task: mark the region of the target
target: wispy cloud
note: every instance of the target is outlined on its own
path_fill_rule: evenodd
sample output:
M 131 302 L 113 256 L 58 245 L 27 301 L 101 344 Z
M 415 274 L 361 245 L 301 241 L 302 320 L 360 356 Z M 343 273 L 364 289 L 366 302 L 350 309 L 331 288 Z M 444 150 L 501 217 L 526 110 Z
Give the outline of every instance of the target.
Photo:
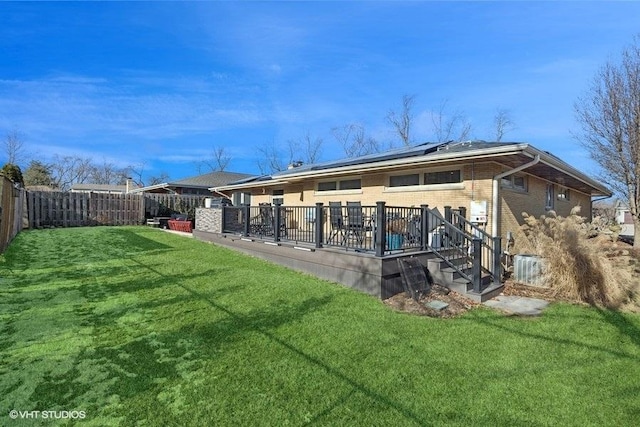
M 41 134 L 53 132 L 72 137 L 95 137 L 101 135 L 98 139 L 104 143 L 104 136 L 124 138 L 133 137 L 145 139 L 166 139 L 175 138 L 185 134 L 209 132 L 219 129 L 256 123 L 267 119 L 264 111 L 257 106 L 241 100 L 223 101 L 216 94 L 216 89 L 202 79 L 179 78 L 175 80 L 163 77 L 117 82 L 109 79 L 77 76 L 56 76 L 51 78 L 32 80 L 0 80 L 0 111 L 11 111 L 11 122 L 17 122 L 23 132 Z M 16 123 L 7 123 L 9 115 L 2 115 L 0 126 L 9 128 Z

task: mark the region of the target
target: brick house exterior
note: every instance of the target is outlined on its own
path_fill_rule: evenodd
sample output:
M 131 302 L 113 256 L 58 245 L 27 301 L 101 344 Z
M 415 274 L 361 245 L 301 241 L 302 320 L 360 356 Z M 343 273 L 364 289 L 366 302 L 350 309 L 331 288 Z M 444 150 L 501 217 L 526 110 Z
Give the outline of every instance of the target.
M 366 156 L 292 168 L 270 176 L 256 177 L 211 189 L 229 195 L 241 193 L 250 195 L 251 204 L 282 202 L 286 206 L 311 206 L 319 203 L 358 201 L 365 205 L 374 205 L 379 201 L 385 201 L 388 206 L 419 206 L 424 204 L 444 210 L 444 206 L 464 207 L 470 215 L 476 206 L 486 207 L 484 227 L 492 235 L 505 237 L 508 231 L 515 232 L 523 221 L 522 212 L 537 216 L 552 210 L 563 216 L 568 215 L 573 207 L 579 205 L 583 216 L 591 220 L 591 201 L 593 196 L 612 196 L 606 187 L 554 156 L 525 143 L 493 143 L 481 141 L 469 141 L 456 143 L 424 144 Z

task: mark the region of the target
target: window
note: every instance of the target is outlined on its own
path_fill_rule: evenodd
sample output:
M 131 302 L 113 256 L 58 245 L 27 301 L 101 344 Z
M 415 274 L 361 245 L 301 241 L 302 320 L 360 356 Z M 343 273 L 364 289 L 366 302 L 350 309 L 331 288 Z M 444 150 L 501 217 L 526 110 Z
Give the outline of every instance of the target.
M 347 190 L 356 190 L 361 189 L 361 179 L 345 179 L 347 180 L 335 181 L 331 181 L 319 182 L 317 186 L 317 191 L 320 192 L 324 191 Z
M 527 190 L 527 184 L 526 175 L 519 175 L 510 175 L 502 178 L 502 186 L 506 188 L 511 188 L 516 190 L 525 191 Z
M 333 181 L 329 182 L 322 182 L 318 183 L 318 186 L 317 191 L 329 191 L 336 190 L 337 188 L 337 183 L 336 181 Z
M 234 192 L 232 196 L 232 202 L 234 206 L 250 205 L 251 201 L 251 193 L 235 192 Z
M 284 200 L 284 190 L 273 190 L 272 193 L 272 203 L 275 204 L 283 204 Z
M 419 174 L 411 174 L 409 175 L 404 175 L 392 176 L 390 177 L 389 186 L 392 187 L 410 186 L 419 185 Z
M 446 171 L 430 172 L 424 174 L 424 184 L 427 185 L 436 184 L 457 183 L 461 182 L 461 175 L 460 170 L 450 170 Z
M 568 188 L 564 187 L 563 187 L 558 190 L 557 198 L 560 200 L 564 200 L 569 201 L 570 199 L 570 193 Z
M 361 180 L 359 179 L 349 179 L 351 180 L 347 180 L 339 181 L 339 189 L 342 190 L 350 190 L 361 189 Z
M 546 202 L 545 209 L 549 210 L 553 210 L 554 208 L 554 185 L 552 184 L 547 184 L 546 191 Z

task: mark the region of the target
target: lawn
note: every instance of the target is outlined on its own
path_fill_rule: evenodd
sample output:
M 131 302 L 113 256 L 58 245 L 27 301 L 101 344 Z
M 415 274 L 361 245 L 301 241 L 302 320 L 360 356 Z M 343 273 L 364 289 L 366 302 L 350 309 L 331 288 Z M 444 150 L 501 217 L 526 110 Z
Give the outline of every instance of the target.
M 163 426 L 246 426 L 325 425 L 352 426 L 471 425 L 536 426 L 637 425 L 640 415 L 640 316 L 554 303 L 541 318 L 509 318 L 482 307 L 455 319 L 435 319 L 394 312 L 375 298 L 229 250 L 154 229 L 139 227 L 97 227 L 23 231 L 0 259 L 0 425 Z M 46 416 L 85 416 L 81 420 L 30 418 L 24 411 L 57 411 Z M 11 410 L 23 411 L 15 420 L 10 418 Z

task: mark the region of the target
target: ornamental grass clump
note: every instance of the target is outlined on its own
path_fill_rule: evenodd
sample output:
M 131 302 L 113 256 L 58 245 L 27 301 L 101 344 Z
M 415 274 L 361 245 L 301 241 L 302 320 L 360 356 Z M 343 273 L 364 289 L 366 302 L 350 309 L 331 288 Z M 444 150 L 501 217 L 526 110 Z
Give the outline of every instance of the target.
M 593 305 L 611 308 L 617 308 L 632 303 L 637 296 L 637 289 L 632 289 L 632 276 L 627 270 L 615 267 L 600 245 L 596 244 L 597 239 L 588 239 L 588 227 L 585 223 L 585 218 L 578 215 L 580 208 L 576 206 L 567 217 L 558 216 L 553 210 L 537 219 L 523 212 L 525 221 L 516 240 L 516 253 L 540 255 L 544 260 L 543 281 L 556 298 L 585 302 Z

